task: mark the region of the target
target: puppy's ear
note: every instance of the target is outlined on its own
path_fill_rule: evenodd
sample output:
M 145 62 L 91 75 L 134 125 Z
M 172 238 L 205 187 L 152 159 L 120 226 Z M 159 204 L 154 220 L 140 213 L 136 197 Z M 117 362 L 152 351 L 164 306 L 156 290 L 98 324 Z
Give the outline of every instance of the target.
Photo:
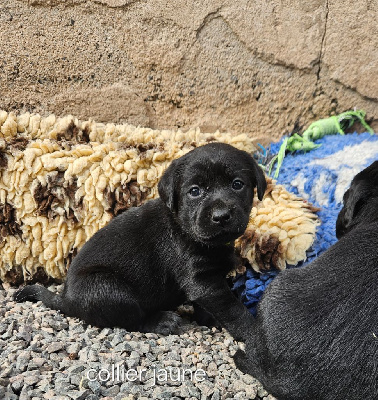
M 179 173 L 178 162 L 177 160 L 174 160 L 167 169 L 161 178 L 158 184 L 158 191 L 159 195 L 162 200 L 170 210 L 172 212 L 177 211 L 177 189 L 178 181 L 177 183 Z
M 261 201 L 263 199 L 267 186 L 266 179 L 263 171 L 261 167 L 260 168 L 256 162 L 255 161 L 256 177 L 256 183 L 257 187 L 258 199 Z
M 338 216 L 336 223 L 336 236 L 339 238 L 352 229 L 360 220 L 361 215 L 366 211 L 367 205 L 372 198 L 378 196 L 378 161 L 375 161 L 369 166 L 357 174 L 353 179 L 349 188 L 345 193 L 343 199 L 343 207 Z
M 369 200 L 372 196 L 371 187 L 366 185 L 365 182 L 358 182 L 358 180 L 355 184 L 353 181 L 351 187 L 345 192 L 343 202 L 344 202 L 344 206 L 339 213 L 337 217 L 336 224 L 336 236 L 338 239 L 346 233 L 353 228 L 353 227 L 358 221 L 358 216 Z
M 252 157 L 251 158 L 252 169 L 254 176 L 255 185 L 257 188 L 258 199 L 261 201 L 263 199 L 266 189 L 267 185 L 266 180 L 264 173 L 262 169 Z
M 347 191 L 344 195 L 344 200 L 343 198 L 344 205 L 341 211 L 339 212 L 336 223 L 336 236 L 338 239 L 346 233 L 353 227 L 354 221 L 357 215 L 362 208 L 365 204 L 367 198 L 369 198 L 369 193 L 366 193 L 363 186 L 357 184 L 352 185 Z

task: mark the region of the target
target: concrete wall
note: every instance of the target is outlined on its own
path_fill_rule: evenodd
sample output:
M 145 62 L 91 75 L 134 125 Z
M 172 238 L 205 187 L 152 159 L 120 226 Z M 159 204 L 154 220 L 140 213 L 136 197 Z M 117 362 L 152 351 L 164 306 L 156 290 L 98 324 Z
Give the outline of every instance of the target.
M 356 107 L 365 109 L 372 124 L 378 131 L 378 0 L 314 0 L 306 2 L 299 0 L 241 0 L 234 2 L 223 0 L 193 0 L 2 0 L 0 4 L 0 109 L 62 114 L 71 113 L 83 119 L 91 118 L 104 122 L 117 121 L 157 128 L 186 128 L 198 126 L 205 131 L 221 130 L 236 133 L 245 132 L 266 142 L 292 130 L 295 125 L 306 126 L 315 119 Z

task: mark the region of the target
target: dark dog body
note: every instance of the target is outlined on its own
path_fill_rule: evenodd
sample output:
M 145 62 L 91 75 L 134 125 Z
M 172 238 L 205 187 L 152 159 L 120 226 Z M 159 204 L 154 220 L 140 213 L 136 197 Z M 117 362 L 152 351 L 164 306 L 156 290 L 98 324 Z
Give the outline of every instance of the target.
M 281 400 L 339 400 L 378 399 L 378 183 L 378 162 L 376 162 L 356 176 L 344 197 L 344 207 L 339 215 L 337 223 L 337 236 L 341 239 L 314 262 L 303 268 L 286 270 L 279 275 L 268 288 L 259 306 L 257 318 L 246 344 L 246 354 L 240 351 L 235 356 L 236 365 L 243 371 L 251 374 L 261 381 L 266 389 Z
M 40 286 L 27 286 L 15 295 L 16 301 L 41 300 L 48 306 L 97 326 L 120 326 L 132 330 L 151 331 L 168 334 L 174 331 L 176 322 L 173 314 L 165 311 L 174 309 L 186 300 L 194 301 L 199 309 L 204 309 L 209 313 L 237 339 L 243 339 L 242 333 L 248 331 L 253 320 L 246 309 L 233 295 L 227 285 L 225 277 L 235 264 L 232 241 L 243 233 L 248 222 L 253 199 L 254 187 L 258 186 L 259 198 L 263 195 L 266 185 L 262 171 L 248 154 L 225 144 L 213 143 L 196 149 L 172 163 L 159 182 L 160 199 L 153 200 L 140 207 L 129 210 L 114 219 L 105 227 L 96 233 L 83 247 L 70 266 L 62 296 L 57 296 Z

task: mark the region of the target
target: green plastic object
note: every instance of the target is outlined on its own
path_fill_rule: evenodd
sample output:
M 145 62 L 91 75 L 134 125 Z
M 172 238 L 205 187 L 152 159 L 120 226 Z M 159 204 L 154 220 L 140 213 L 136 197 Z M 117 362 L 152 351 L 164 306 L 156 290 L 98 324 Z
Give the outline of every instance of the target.
M 300 135 L 296 133 L 284 140 L 277 155 L 272 159 L 269 170 L 270 175 L 275 162 L 277 162 L 277 166 L 274 174 L 274 178 L 278 178 L 281 165 L 286 154 L 287 151 L 292 153 L 299 150 L 306 152 L 317 148 L 321 146 L 320 144 L 315 144 L 314 141 L 322 138 L 327 135 L 345 134 L 344 130 L 349 128 L 358 120 L 370 134 L 374 134 L 374 132 L 366 122 L 365 117 L 366 113 L 362 110 L 346 111 L 338 115 L 323 119 L 314 122 Z

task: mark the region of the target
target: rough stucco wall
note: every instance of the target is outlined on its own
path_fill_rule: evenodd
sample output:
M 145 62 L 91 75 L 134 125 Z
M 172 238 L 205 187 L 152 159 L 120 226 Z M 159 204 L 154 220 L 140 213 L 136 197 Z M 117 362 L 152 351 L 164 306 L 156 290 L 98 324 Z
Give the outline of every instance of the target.
M 308 2 L 297 0 L 248 1 L 229 2 L 224 0 L 201 1 L 133 0 L 2 0 L 0 7 L 0 109 L 62 114 L 71 113 L 83 119 L 91 118 L 102 122 L 117 121 L 157 128 L 187 128 L 197 126 L 206 131 L 220 130 L 235 133 L 245 132 L 266 142 L 292 130 L 296 126 L 306 126 L 315 119 L 356 107 L 365 109 L 374 127 L 378 129 L 378 0 L 353 1 L 315 0 Z

